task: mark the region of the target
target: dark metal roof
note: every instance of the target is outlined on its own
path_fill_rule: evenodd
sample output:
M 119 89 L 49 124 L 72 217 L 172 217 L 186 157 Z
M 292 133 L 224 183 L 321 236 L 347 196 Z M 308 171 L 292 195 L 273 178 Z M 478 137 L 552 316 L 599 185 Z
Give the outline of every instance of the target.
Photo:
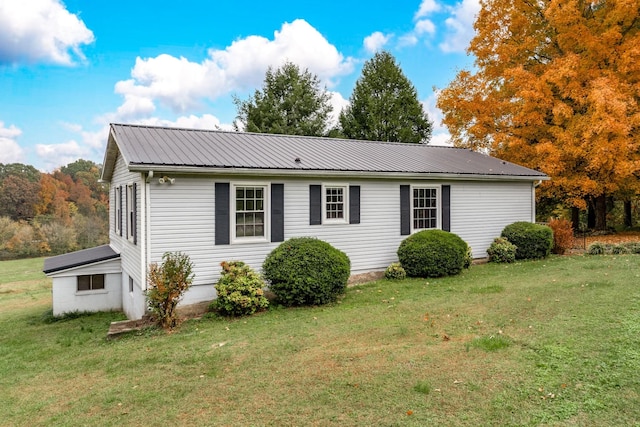
M 119 258 L 120 254 L 116 253 L 108 244 L 96 247 L 56 256 L 45 259 L 43 271 L 46 274 L 95 263 L 112 259 Z
M 472 175 L 539 180 L 548 178 L 543 173 L 466 149 L 418 144 L 393 143 L 314 137 L 171 128 L 120 124 L 112 124 L 104 165 L 103 179 L 110 180 L 117 150 L 121 153 L 129 169 L 140 171 L 167 168 L 182 168 L 190 171 L 218 169 L 238 169 L 283 171 L 304 173 L 309 171 L 326 172 L 436 174 L 468 176 Z

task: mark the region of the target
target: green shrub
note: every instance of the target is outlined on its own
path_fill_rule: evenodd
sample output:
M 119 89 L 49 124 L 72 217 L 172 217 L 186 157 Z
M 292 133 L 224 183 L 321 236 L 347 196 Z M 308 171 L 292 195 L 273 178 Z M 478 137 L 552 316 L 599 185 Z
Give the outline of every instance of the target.
M 235 316 L 249 315 L 267 308 L 269 303 L 264 294 L 263 288 L 265 284 L 258 274 L 242 261 L 236 261 L 226 262 L 221 262 L 222 274 L 215 286 L 217 293 L 217 298 L 211 303 L 210 308 L 224 315 Z
M 438 277 L 458 274 L 464 267 L 467 257 L 468 245 L 458 236 L 452 233 L 440 230 L 424 230 L 407 237 L 400 245 L 397 251 L 398 257 L 402 266 L 409 277 Z
M 406 272 L 399 262 L 394 262 L 388 266 L 386 270 L 384 275 L 386 279 L 393 280 L 401 280 L 406 278 Z
M 501 263 L 510 263 L 515 261 L 516 255 L 517 247 L 506 239 L 507 238 L 499 237 L 494 239 L 494 240 L 490 246 L 487 250 L 490 262 Z
M 500 236 L 505 238 L 517 247 L 516 254 L 516 259 L 541 259 L 548 256 L 553 246 L 553 233 L 550 227 L 546 226 L 522 221 L 523 222 L 516 222 L 505 227 Z
M 473 260 L 473 256 L 472 249 L 471 247 L 467 245 L 467 248 L 464 261 L 463 268 L 468 269 L 472 264 Z
M 588 246 L 587 253 L 590 255 L 602 255 L 606 253 L 607 249 L 606 245 L 603 243 L 599 242 L 595 242 Z
M 629 249 L 627 249 L 624 245 L 620 244 L 621 245 L 613 245 L 611 249 L 611 253 L 617 255 L 622 254 L 626 254 L 630 253 Z
M 627 242 L 622 245 L 627 249 L 629 253 L 636 254 L 640 254 L 640 243 L 638 242 Z
M 265 278 L 269 283 L 270 290 L 275 294 L 279 302 L 287 306 L 302 305 L 319 305 L 335 301 L 340 294 L 344 293 L 350 273 L 350 261 L 345 253 L 335 248 L 328 243 L 311 237 L 291 238 L 282 243 L 268 255 L 263 264 L 263 273 Z
M 188 255 L 178 252 L 167 252 L 162 256 L 163 262 L 159 267 L 157 263 L 152 263 L 149 268 L 148 279 L 148 289 L 146 292 L 149 307 L 159 325 L 166 329 L 172 329 L 176 326 L 178 321 L 175 310 L 181 298 L 193 281 L 193 276 L 192 272 L 193 266 Z

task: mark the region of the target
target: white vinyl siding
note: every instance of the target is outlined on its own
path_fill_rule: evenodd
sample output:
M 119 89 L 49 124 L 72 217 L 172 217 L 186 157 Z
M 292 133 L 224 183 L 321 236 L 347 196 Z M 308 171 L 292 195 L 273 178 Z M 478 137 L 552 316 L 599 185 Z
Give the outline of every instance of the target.
M 432 183 L 417 181 L 366 179 L 349 180 L 348 185 L 360 185 L 360 202 L 361 220 L 359 224 L 335 224 L 309 225 L 309 186 L 318 182 L 310 179 L 278 179 L 273 182 L 284 183 L 284 237 L 311 236 L 328 242 L 348 255 L 351 261 L 352 274 L 383 270 L 392 262 L 397 261 L 397 247 L 406 236 L 400 235 L 400 185 L 405 184 L 417 188 L 440 188 L 443 184 L 451 185 L 451 230 L 470 244 L 476 257 L 486 257 L 486 248 L 509 222 L 531 220 L 532 183 L 517 183 L 439 181 Z M 221 261 L 242 260 L 257 270 L 261 269 L 264 258 L 280 243 L 266 241 L 235 244 L 215 245 L 215 182 L 231 182 L 231 199 L 234 193 L 234 185 L 256 185 L 248 180 L 246 184 L 230 177 L 196 177 L 178 176 L 173 186 L 150 183 L 150 229 L 151 235 L 150 262 L 160 262 L 165 251 L 181 251 L 187 253 L 194 264 L 194 284 L 185 297 L 183 305 L 215 298 L 214 285 L 219 277 Z M 333 183 L 328 181 L 322 184 L 327 187 L 344 185 L 345 181 Z M 235 210 L 230 210 L 230 223 L 235 216 Z

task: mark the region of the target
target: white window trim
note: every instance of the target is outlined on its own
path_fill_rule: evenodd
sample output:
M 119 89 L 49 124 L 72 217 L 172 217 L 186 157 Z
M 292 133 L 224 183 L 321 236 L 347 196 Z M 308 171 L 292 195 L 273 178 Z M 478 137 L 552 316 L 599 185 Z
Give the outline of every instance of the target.
M 323 184 L 321 196 L 322 200 L 322 224 L 349 224 L 349 185 L 342 183 L 333 183 L 331 184 Z M 331 188 L 343 188 L 343 209 L 344 211 L 343 218 L 328 218 L 327 215 L 326 204 L 327 206 L 326 197 L 326 191 Z
M 442 193 L 441 189 L 442 185 L 438 184 L 432 184 L 428 185 L 410 185 L 410 217 L 411 233 L 427 230 L 442 229 L 442 220 L 441 216 L 442 206 L 442 199 L 441 195 Z M 436 228 L 414 228 L 414 209 L 413 205 L 414 199 L 413 200 L 414 189 L 436 189 Z
M 134 203 L 133 202 L 133 183 L 128 183 L 125 188 L 126 197 L 126 222 L 125 220 L 126 228 L 126 237 L 130 242 L 134 242 L 134 235 L 133 231 L 136 224 L 133 224 L 134 218 L 135 216 L 133 210 Z
M 258 243 L 270 242 L 270 203 L 271 197 L 270 190 L 271 188 L 270 183 L 262 182 L 232 182 L 230 185 L 230 229 L 231 244 Z M 264 187 L 264 236 L 236 237 L 236 187 Z

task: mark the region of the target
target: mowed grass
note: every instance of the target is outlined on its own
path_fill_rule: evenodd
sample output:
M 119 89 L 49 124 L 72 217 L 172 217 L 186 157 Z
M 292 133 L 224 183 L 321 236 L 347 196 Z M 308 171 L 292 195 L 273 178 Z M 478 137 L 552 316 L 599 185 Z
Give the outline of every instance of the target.
M 433 280 L 380 281 L 351 288 L 339 303 L 318 308 L 276 309 L 237 321 L 212 317 L 187 321 L 173 334 L 151 329 L 112 340 L 105 339 L 110 321 L 122 319 L 119 313 L 105 313 L 45 324 L 43 314 L 50 306 L 50 284 L 38 271 L 41 261 L 0 262 L 0 425 L 105 425 L 398 426 L 577 425 L 619 426 L 640 424 L 640 255 L 590 257 L 553 257 L 546 260 L 505 265 L 478 265 L 456 277 Z

